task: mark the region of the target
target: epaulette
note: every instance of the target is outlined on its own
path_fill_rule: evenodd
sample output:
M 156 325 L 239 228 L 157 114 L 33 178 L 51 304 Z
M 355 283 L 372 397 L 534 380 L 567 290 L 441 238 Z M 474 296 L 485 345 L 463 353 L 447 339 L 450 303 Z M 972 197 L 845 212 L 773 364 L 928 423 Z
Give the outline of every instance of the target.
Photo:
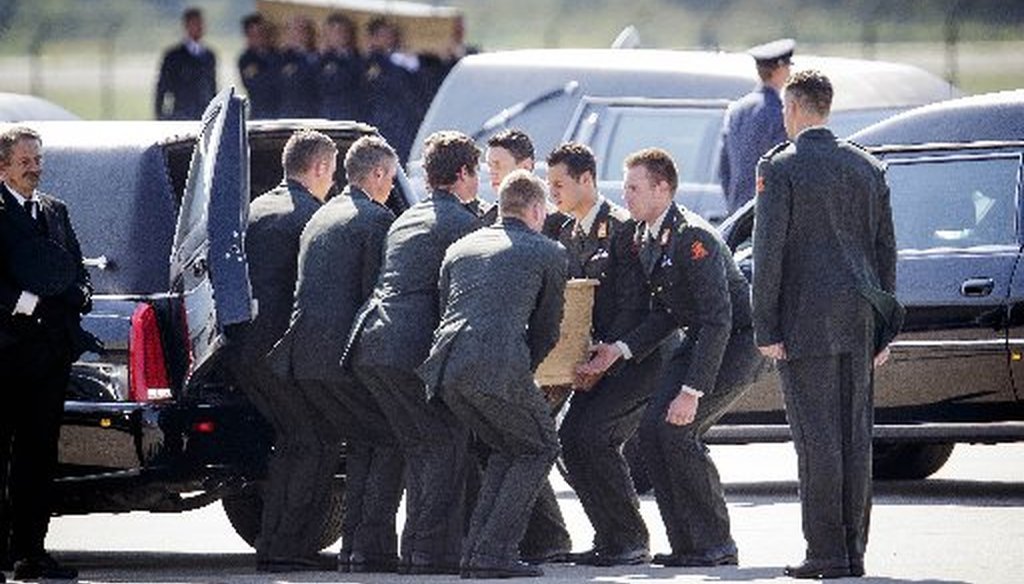
M 777 154 L 789 146 L 792 143 L 789 141 L 785 141 L 778 144 L 770 149 L 761 156 L 761 160 L 769 160 Z

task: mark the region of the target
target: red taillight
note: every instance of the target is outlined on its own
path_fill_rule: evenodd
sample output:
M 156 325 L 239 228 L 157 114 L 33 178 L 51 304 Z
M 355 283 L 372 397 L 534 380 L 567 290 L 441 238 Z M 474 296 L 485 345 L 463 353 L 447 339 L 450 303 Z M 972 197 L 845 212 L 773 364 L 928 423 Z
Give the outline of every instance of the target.
M 192 428 L 195 433 L 202 434 L 213 434 L 216 430 L 216 425 L 214 421 L 210 420 L 201 420 L 194 422 Z
M 156 312 L 151 305 L 142 303 L 137 306 L 131 318 L 131 327 L 129 347 L 130 400 L 138 402 L 143 402 L 171 398 L 171 392 L 166 362 Z

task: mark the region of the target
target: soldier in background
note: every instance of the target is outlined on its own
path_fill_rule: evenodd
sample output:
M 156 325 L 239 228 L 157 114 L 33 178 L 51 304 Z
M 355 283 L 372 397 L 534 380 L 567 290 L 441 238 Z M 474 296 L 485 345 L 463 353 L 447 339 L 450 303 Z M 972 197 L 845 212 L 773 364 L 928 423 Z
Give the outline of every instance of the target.
M 462 238 L 448 249 L 442 265 L 439 286 L 443 312 L 430 353 L 420 371 L 430 394 L 439 396 L 462 422 L 471 429 L 491 448 L 481 490 L 474 510 L 462 555 L 461 574 L 462 578 L 506 578 L 543 575 L 541 568 L 519 562 L 515 549 L 525 532 L 530 508 L 558 453 L 557 434 L 550 408 L 533 379 L 537 367 L 558 341 L 566 276 L 565 249 L 539 233 L 546 215 L 543 183 L 526 170 L 517 170 L 504 179 L 500 193 L 500 222 Z
M 395 149 L 404 164 L 407 159 L 424 111 L 419 99 L 419 88 L 415 61 L 410 62 L 406 55 L 397 53 L 400 39 L 400 32 L 396 24 L 383 17 L 376 17 L 367 24 L 368 44 L 366 75 L 367 121 L 376 127 Z
M 719 164 L 721 183 L 727 206 L 727 212 L 731 214 L 754 196 L 754 182 L 756 167 L 759 158 L 774 146 L 787 140 L 783 125 L 780 92 L 790 73 L 791 59 L 796 43 L 791 39 L 783 39 L 751 48 L 747 51 L 755 60 L 760 83 L 756 89 L 730 105 L 723 121 L 721 158 Z
M 317 88 L 317 75 L 319 68 L 319 54 L 317 46 L 317 32 L 315 23 L 309 17 L 297 16 L 288 21 L 286 28 L 285 46 L 281 53 L 281 84 L 279 90 L 281 95 L 280 118 L 306 118 L 317 117 L 319 113 L 319 92 Z
M 260 13 L 252 13 L 243 18 L 241 22 L 246 42 L 246 49 L 240 56 L 238 62 L 239 73 L 249 99 L 251 119 L 274 119 L 278 117 L 280 96 L 280 55 L 274 46 L 269 23 Z
M 318 82 L 320 109 L 319 115 L 323 118 L 337 120 L 363 120 L 365 116 L 365 61 L 357 47 L 357 30 L 353 22 L 342 13 L 332 13 L 328 17 L 324 27 L 323 49 L 320 58 L 318 76 Z
M 202 12 L 199 8 L 191 7 L 183 11 L 182 20 L 185 36 L 183 42 L 167 50 L 162 59 L 155 95 L 155 115 L 157 120 L 199 120 L 206 107 L 216 93 L 216 57 L 201 41 L 204 34 L 204 24 Z

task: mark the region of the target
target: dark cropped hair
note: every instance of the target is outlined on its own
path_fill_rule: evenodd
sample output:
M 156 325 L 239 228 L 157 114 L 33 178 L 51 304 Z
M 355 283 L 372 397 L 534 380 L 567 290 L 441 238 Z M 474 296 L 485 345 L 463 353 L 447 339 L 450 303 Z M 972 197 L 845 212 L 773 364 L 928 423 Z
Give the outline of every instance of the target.
M 285 177 L 292 177 L 304 173 L 312 168 L 314 164 L 324 158 L 337 155 L 337 146 L 330 137 L 320 132 L 309 129 L 303 129 L 295 132 L 287 141 L 282 153 L 282 165 L 284 169 Z
M 469 136 L 457 131 L 439 131 L 428 136 L 424 143 L 424 167 L 430 187 L 435 188 L 451 185 L 457 181 L 459 172 L 464 168 L 471 174 L 476 174 L 480 156 L 480 150 Z
M 670 154 L 661 148 L 646 148 L 631 154 L 625 159 L 624 165 L 627 169 L 642 165 L 646 169 L 654 184 L 664 181 L 668 183 L 673 194 L 678 188 L 678 173 L 677 168 Z
M 387 27 L 396 28 L 398 27 L 389 19 L 383 16 L 377 16 L 368 21 L 367 26 L 367 31 L 370 35 L 374 35 L 383 28 Z
M 498 147 L 503 148 L 511 154 L 516 163 L 522 162 L 524 160 L 534 158 L 534 146 L 529 136 L 520 129 L 511 128 L 502 130 L 490 138 L 487 142 L 488 147 Z
M 251 27 L 264 25 L 266 21 L 262 14 L 258 12 L 254 12 L 246 15 L 242 18 L 241 22 L 243 33 L 248 32 Z
M 784 88 L 785 95 L 798 102 L 803 108 L 816 113 L 823 117 L 827 117 L 830 112 L 833 96 L 833 88 L 829 78 L 819 71 L 811 69 L 798 71 L 790 76 Z
M 3 132 L 0 136 L 0 162 L 7 164 L 11 162 L 11 158 L 15 145 L 22 140 L 28 139 L 35 140 L 41 145 L 42 141 L 40 135 L 34 130 L 24 126 L 15 126 Z
M 194 6 L 192 6 L 185 9 L 182 14 L 182 22 L 185 23 L 195 19 L 202 19 L 203 14 L 201 8 Z
M 596 180 L 596 161 L 592 150 L 586 145 L 575 142 L 567 142 L 560 145 L 547 156 L 548 169 L 561 163 L 565 165 L 569 175 L 577 182 L 584 172 L 589 172 L 592 178 Z

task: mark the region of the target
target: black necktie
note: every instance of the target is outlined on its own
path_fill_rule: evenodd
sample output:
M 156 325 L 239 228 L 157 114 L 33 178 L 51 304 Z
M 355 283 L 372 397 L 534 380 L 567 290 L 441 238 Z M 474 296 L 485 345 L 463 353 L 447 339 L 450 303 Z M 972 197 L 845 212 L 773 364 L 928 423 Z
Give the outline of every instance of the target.
M 652 272 L 660 251 L 656 241 L 649 233 L 644 239 L 644 243 L 641 249 L 641 260 L 648 273 Z
M 39 230 L 43 230 L 45 225 L 41 213 L 41 209 L 39 208 L 34 200 L 24 200 L 24 207 L 26 212 L 33 221 L 33 222 Z

